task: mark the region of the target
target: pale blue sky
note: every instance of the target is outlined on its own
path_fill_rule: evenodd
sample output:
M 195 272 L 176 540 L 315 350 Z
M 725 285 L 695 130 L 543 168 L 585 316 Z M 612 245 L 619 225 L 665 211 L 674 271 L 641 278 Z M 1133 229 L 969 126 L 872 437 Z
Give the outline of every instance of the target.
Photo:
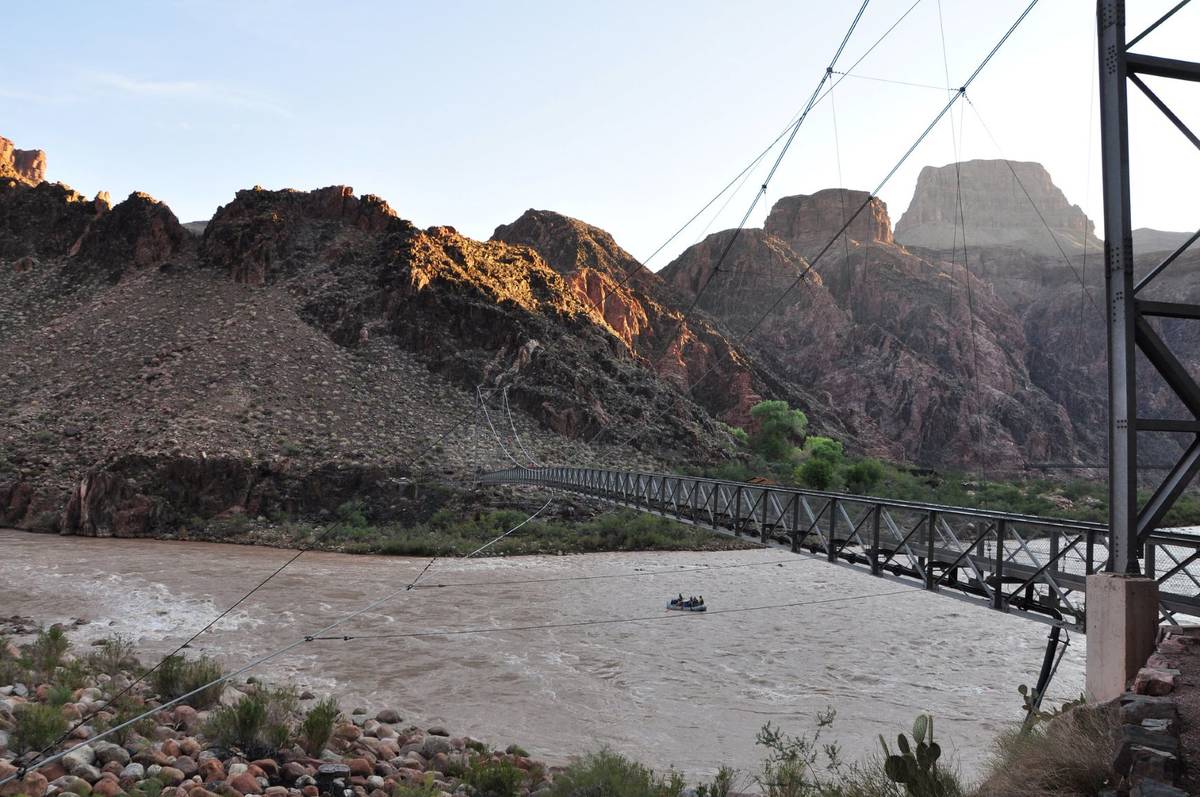
M 806 100 L 859 4 L 857 0 L 785 0 L 570 3 L 554 2 L 132 2 L 18 2 L 5 6 L 6 45 L 0 52 L 0 134 L 49 154 L 50 176 L 88 193 L 108 189 L 116 199 L 142 189 L 169 203 L 183 221 L 206 218 L 241 187 L 309 188 L 338 183 L 381 195 L 417 225 L 449 224 L 479 239 L 531 207 L 557 210 L 606 228 L 638 258 L 646 255 L 772 139 Z M 1071 200 L 1099 216 L 1098 137 L 1087 130 L 1095 89 L 1093 0 L 1043 0 L 969 93 L 1009 158 L 1043 161 Z M 946 99 L 938 90 L 847 78 L 835 92 L 843 185 L 871 189 Z M 1195 230 L 1194 186 L 1200 183 L 1200 155 L 1139 97 L 1133 99 L 1136 226 Z M 923 0 L 896 32 L 857 69 L 863 76 L 941 85 L 945 83 L 937 0 Z M 950 83 L 957 87 L 1025 5 L 1026 0 L 942 0 Z M 758 224 L 774 199 L 839 183 L 831 103 L 826 101 L 811 115 L 752 222 Z M 945 123 L 882 193 L 895 221 L 908 203 L 919 167 L 954 160 L 950 127 Z M 1200 3 L 1147 39 L 1146 51 L 1196 59 L 1200 31 Z M 912 0 L 873 0 L 841 64 L 848 66 L 911 4 Z M 968 107 L 960 127 L 963 159 L 1000 155 Z M 1131 4 L 1131 32 L 1171 6 L 1174 0 L 1141 0 Z M 1198 127 L 1196 86 L 1162 92 Z M 756 176 L 711 228 L 734 225 L 762 178 Z M 706 219 L 667 255 L 702 234 Z

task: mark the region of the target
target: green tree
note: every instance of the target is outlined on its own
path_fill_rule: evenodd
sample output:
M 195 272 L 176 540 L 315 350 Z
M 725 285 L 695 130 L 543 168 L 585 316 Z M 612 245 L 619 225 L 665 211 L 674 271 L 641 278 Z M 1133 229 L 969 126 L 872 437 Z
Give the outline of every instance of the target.
M 812 458 L 825 460 L 835 465 L 841 462 L 844 453 L 842 443 L 831 438 L 818 436 L 811 436 L 806 440 L 805 450 Z
M 828 490 L 833 484 L 836 473 L 835 465 L 827 459 L 812 457 L 796 469 L 795 476 L 802 484 L 817 490 Z
M 848 491 L 859 494 L 865 494 L 871 491 L 881 480 L 884 474 L 884 467 L 877 459 L 865 458 L 846 468 L 843 478 Z
M 808 424 L 808 420 L 805 414 L 797 409 L 791 409 L 785 401 L 767 400 L 759 403 L 751 409 L 750 414 L 758 426 L 751 436 L 751 445 L 754 450 L 768 460 L 777 461 L 785 459 L 792 451 L 794 441 L 804 437 Z

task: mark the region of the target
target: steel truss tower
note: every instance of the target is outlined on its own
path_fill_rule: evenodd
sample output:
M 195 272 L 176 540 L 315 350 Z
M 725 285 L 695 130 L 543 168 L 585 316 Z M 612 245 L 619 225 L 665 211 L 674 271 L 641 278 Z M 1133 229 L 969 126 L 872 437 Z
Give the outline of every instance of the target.
M 1200 236 L 1200 231 L 1143 276 L 1135 279 L 1132 250 L 1127 89 L 1130 82 L 1200 150 L 1200 140 L 1142 79 L 1146 77 L 1200 82 L 1200 63 L 1163 58 L 1130 50 L 1191 1 L 1183 0 L 1134 39 L 1125 41 L 1125 0 L 1098 0 L 1097 9 L 1104 207 L 1105 268 L 1109 380 L 1109 480 L 1111 547 L 1110 571 L 1137 575 L 1139 546 L 1157 525 L 1200 469 L 1200 386 L 1150 322 L 1154 317 L 1200 321 L 1200 305 L 1140 299 L 1139 295 Z M 1190 436 L 1190 443 L 1144 506 L 1138 507 L 1137 432 L 1169 432 Z M 1192 417 L 1175 419 L 1139 419 L 1135 361 L 1139 349 Z

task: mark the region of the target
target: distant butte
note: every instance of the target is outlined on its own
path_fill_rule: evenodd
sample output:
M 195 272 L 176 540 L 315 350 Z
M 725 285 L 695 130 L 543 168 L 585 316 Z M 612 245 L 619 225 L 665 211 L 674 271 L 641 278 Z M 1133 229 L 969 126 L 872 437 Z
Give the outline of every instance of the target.
M 41 150 L 26 150 L 16 149 L 12 141 L 0 136 L 0 180 L 14 180 L 32 186 L 36 186 L 44 180 L 46 168 L 46 153 Z

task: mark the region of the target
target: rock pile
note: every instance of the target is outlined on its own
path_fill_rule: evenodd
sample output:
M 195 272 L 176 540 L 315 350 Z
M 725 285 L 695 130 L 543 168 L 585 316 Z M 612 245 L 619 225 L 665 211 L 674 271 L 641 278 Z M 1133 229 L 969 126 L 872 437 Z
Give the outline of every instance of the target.
M 538 794 L 547 787 L 555 771 L 529 758 L 515 745 L 501 752 L 467 736 L 452 736 L 444 728 L 404 725 L 399 712 L 388 708 L 371 717 L 361 708 L 335 725 L 326 749 L 312 757 L 296 744 L 277 750 L 245 750 L 219 745 L 205 734 L 206 724 L 213 714 L 182 703 L 162 710 L 119 742 L 97 738 L 101 728 L 114 722 L 114 712 L 101 709 L 112 691 L 130 683 L 129 673 L 91 678 L 89 685 L 73 690 L 57 709 L 70 723 L 94 715 L 58 749 L 76 748 L 56 762 L 22 773 L 37 757 L 36 751 L 19 755 L 14 731 L 22 714 L 35 705 L 48 705 L 55 690 L 45 683 L 10 683 L 0 688 L 0 780 L 17 773 L 21 777 L 0 788 L 1 796 L 152 797 L 318 797 L 319 793 L 343 797 L 391 797 L 399 787 L 411 787 L 429 795 L 465 794 L 464 780 L 472 770 L 490 766 L 517 770 L 522 794 Z M 239 689 L 226 688 L 222 701 L 229 704 L 262 687 L 252 681 Z M 158 701 L 149 689 L 135 688 L 133 693 L 151 709 Z

